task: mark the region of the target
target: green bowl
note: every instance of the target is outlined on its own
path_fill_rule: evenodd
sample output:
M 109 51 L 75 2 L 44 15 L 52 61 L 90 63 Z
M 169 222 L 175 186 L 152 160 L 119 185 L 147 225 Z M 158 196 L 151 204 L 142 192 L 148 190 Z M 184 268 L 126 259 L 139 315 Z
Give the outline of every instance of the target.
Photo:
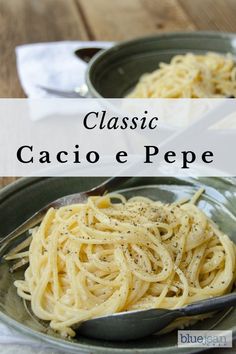
M 169 62 L 173 56 L 189 52 L 196 53 L 204 53 L 210 51 L 216 52 L 224 54 L 229 53 L 236 54 L 236 35 L 232 34 L 215 32 L 193 32 L 188 33 L 171 33 L 150 37 L 133 40 L 116 44 L 113 47 L 98 53 L 91 61 L 88 66 L 86 78 L 87 83 L 90 93 L 93 97 L 116 98 L 121 98 L 126 96 L 132 89 L 138 81 L 141 75 L 147 72 L 151 72 L 158 68 L 159 62 Z
M 44 322 L 38 322 L 33 319 L 26 310 L 22 301 L 18 296 L 13 284 L 14 280 L 23 278 L 23 271 L 9 273 L 9 265 L 3 261 L 0 266 L 0 320 L 31 337 L 35 337 L 50 344 L 57 349 L 61 348 L 67 353 L 73 353 L 84 352 L 104 354 L 129 354 L 138 353 L 153 354 L 192 353 L 200 350 L 197 348 L 177 348 L 177 332 L 174 331 L 166 335 L 159 336 L 151 336 L 137 341 L 123 342 L 109 342 L 80 337 L 70 340 L 62 339 L 51 330 L 48 330 L 48 325 Z M 128 197 L 136 195 L 141 195 L 165 202 L 172 202 L 178 199 L 191 196 L 202 185 L 206 191 L 198 205 L 236 242 L 235 226 L 236 222 L 236 179 L 211 178 L 195 179 L 157 178 L 158 177 L 149 178 L 135 177 L 122 186 L 122 192 Z M 72 178 L 64 177 L 62 178 L 29 178 L 21 180 L 0 191 L 0 238 L 7 234 L 45 204 L 61 196 L 68 194 L 86 190 L 100 183 L 104 179 L 95 177 L 85 178 Z M 221 312 L 206 320 L 197 323 L 191 329 L 204 330 L 208 329 L 223 330 L 232 330 L 236 337 L 236 309 L 229 312 Z

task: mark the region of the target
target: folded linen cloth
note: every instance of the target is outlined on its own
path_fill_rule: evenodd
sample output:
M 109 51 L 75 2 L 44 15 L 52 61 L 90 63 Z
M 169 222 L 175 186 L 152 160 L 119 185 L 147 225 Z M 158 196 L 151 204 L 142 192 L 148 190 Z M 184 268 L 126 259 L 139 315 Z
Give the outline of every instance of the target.
M 52 96 L 40 88 L 39 85 L 60 90 L 71 90 L 84 84 L 85 80 L 85 75 L 87 64 L 78 58 L 73 52 L 77 49 L 87 47 L 96 47 L 107 48 L 111 46 L 112 42 L 70 41 L 63 41 L 59 42 L 40 43 L 21 45 L 16 48 L 16 59 L 19 78 L 23 89 L 26 95 L 31 98 L 40 98 Z

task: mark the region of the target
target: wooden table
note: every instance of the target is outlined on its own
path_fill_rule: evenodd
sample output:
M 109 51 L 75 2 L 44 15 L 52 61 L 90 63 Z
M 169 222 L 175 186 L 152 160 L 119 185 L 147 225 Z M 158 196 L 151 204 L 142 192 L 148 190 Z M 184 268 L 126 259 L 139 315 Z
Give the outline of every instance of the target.
M 236 32 L 236 0 L 0 0 L 0 97 L 25 97 L 18 79 L 15 60 L 15 47 L 20 44 L 47 41 L 70 40 L 106 40 L 119 41 L 152 34 L 173 31 L 214 30 Z M 12 179 L 0 178 L 0 187 L 10 183 Z

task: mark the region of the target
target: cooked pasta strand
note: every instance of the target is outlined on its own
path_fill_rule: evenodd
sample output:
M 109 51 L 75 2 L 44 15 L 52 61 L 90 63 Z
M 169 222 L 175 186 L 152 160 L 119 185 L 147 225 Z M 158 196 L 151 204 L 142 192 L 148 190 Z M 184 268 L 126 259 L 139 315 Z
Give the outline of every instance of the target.
M 24 279 L 15 281 L 18 295 L 31 302 L 32 311 L 38 318 L 49 321 L 52 328 L 63 336 L 74 336 L 73 324 L 99 316 L 127 310 L 138 310 L 156 307 L 172 309 L 209 297 L 222 295 L 230 291 L 235 277 L 236 254 L 233 242 L 217 228 L 215 224 L 194 204 L 204 190 L 200 190 L 193 198 L 184 203 L 166 204 L 141 197 L 137 197 L 127 200 L 121 195 L 108 195 L 101 197 L 90 197 L 87 203 L 67 206 L 56 210 L 50 208 L 39 227 L 32 230 L 32 239 L 28 251 L 12 254 L 8 258 L 15 259 L 29 257 L 29 265 L 25 272 Z
M 225 56 L 210 52 L 205 55 L 195 55 L 191 53 L 174 56 L 171 60 L 169 64 L 164 63 L 160 63 L 159 68 L 153 72 L 142 75 L 134 89 L 128 96 L 130 98 L 207 98 L 230 97 L 236 97 L 236 67 L 232 56 L 229 54 Z

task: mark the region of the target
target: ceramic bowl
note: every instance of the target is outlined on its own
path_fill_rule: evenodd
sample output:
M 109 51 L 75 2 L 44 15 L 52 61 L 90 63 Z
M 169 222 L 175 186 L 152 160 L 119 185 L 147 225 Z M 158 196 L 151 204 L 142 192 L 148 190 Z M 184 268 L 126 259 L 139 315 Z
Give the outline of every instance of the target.
M 32 318 L 27 311 L 22 300 L 17 294 L 13 282 L 17 279 L 23 279 L 23 270 L 13 273 L 9 273 L 9 264 L 3 261 L 0 265 L 0 321 L 13 327 L 27 335 L 48 343 L 58 350 L 60 348 L 66 353 L 76 353 L 87 352 L 95 354 L 153 354 L 192 353 L 200 350 L 197 348 L 177 348 L 177 330 L 165 335 L 148 337 L 140 340 L 127 342 L 108 342 L 86 338 L 79 335 L 72 340 L 61 339 L 58 335 L 48 328 L 48 323 Z M 178 199 L 189 197 L 202 186 L 206 190 L 199 203 L 199 207 L 203 209 L 220 227 L 227 234 L 236 242 L 235 226 L 236 222 L 236 180 L 219 178 L 187 179 L 179 179 L 167 177 L 163 178 L 144 178 L 140 177 L 131 179 L 122 186 L 122 193 L 128 197 L 139 195 L 147 196 L 153 199 L 171 203 Z M 42 206 L 58 197 L 88 189 L 99 184 L 103 178 L 90 177 L 82 178 L 73 178 L 64 177 L 60 178 L 25 178 L 0 191 L 0 238 L 5 235 L 20 224 Z M 204 330 L 208 329 L 223 330 L 232 330 L 236 337 L 236 309 L 235 310 L 219 312 L 210 318 L 195 324 L 191 329 Z
M 93 57 L 88 66 L 86 79 L 89 90 L 92 97 L 119 98 L 125 97 L 132 89 L 138 81 L 141 75 L 145 73 L 151 72 L 158 68 L 159 62 L 169 62 L 173 56 L 189 52 L 196 53 L 204 53 L 211 51 L 223 54 L 230 53 L 236 55 L 236 35 L 232 34 L 215 32 L 192 32 L 188 33 L 184 33 L 171 33 L 137 39 L 116 44 L 110 48 L 100 52 Z

